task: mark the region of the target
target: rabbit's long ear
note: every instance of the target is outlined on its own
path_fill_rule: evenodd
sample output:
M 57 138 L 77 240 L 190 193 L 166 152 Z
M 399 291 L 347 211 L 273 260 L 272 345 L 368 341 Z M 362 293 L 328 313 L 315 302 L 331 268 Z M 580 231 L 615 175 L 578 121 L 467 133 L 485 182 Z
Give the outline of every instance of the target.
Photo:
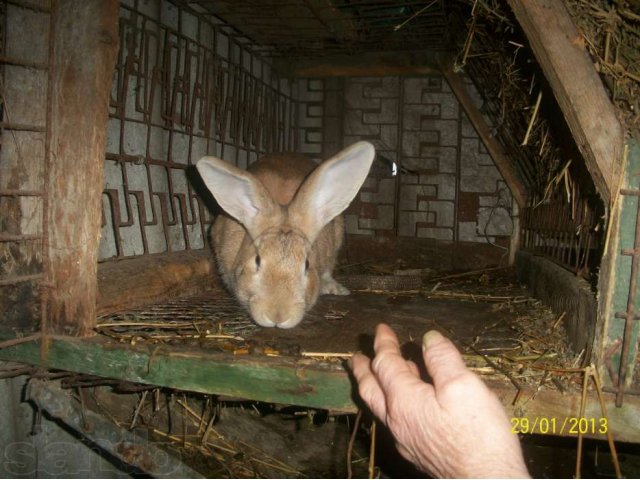
M 196 166 L 205 184 L 221 207 L 230 215 L 244 225 L 252 237 L 256 238 L 269 224 L 271 219 L 279 214 L 281 208 L 277 205 L 261 182 L 248 172 L 240 169 L 216 157 L 203 157 L 197 162 Z
M 289 214 L 292 224 L 304 231 L 310 241 L 314 241 L 320 230 L 334 218 L 345 210 L 351 202 L 364 182 L 368 174 L 375 155 L 375 149 L 369 142 L 360 141 L 343 150 L 316 168 L 301 186 L 289 207 Z

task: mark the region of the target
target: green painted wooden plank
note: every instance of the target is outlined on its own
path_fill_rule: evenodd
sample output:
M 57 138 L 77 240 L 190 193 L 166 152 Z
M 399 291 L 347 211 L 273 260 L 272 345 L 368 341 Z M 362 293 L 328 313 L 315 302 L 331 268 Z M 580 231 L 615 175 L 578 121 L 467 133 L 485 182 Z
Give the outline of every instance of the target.
M 203 351 L 190 351 L 152 345 L 131 346 L 123 344 L 109 344 L 96 337 L 82 339 L 67 337 L 56 337 L 51 340 L 47 361 L 40 361 L 40 343 L 31 342 L 0 350 L 0 360 L 17 361 L 52 368 L 202 393 L 224 395 L 261 401 L 331 410 L 335 412 L 356 412 L 356 407 L 352 399 L 355 387 L 346 371 L 337 365 L 326 365 L 282 357 L 235 357 L 230 354 L 214 354 Z M 559 418 L 578 416 L 580 401 L 580 392 L 562 394 L 558 392 L 531 388 L 522 392 L 521 398 L 526 399 L 516 406 L 512 404 L 516 391 L 507 379 L 486 382 L 501 399 L 512 416 Z M 609 406 L 609 425 L 616 439 L 640 443 L 640 397 L 627 396 L 623 408 L 613 408 L 614 395 L 605 393 L 605 401 Z M 587 418 L 599 418 L 600 408 L 596 395 L 592 392 L 587 401 Z
M 237 357 L 230 354 L 214 354 L 203 351 L 191 351 L 154 345 L 135 347 L 122 344 L 114 345 L 92 338 L 55 337 L 51 341 L 46 361 L 40 361 L 40 342 L 30 342 L 0 350 L 0 359 L 27 363 L 54 369 L 58 369 L 110 378 L 209 394 L 225 395 L 253 400 L 351 412 L 357 411 L 352 399 L 353 386 L 346 371 L 337 365 L 324 365 L 302 359 L 296 360 L 284 357 Z

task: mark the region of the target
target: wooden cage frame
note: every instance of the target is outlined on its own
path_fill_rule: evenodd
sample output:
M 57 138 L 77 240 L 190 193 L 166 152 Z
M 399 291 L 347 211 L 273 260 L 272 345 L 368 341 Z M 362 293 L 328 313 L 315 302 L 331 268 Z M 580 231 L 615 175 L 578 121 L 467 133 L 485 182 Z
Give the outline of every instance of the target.
M 226 362 L 221 356 L 209 354 L 179 355 L 141 346 L 108 346 L 92 335 L 98 311 L 157 298 L 180 285 L 187 292 L 192 286 L 188 281 L 212 276 L 209 252 L 176 254 L 141 264 L 122 262 L 97 266 L 108 97 L 118 48 L 118 1 L 57 0 L 50 12 L 50 53 L 47 66 L 49 84 L 46 134 L 47 182 L 41 192 L 44 204 L 44 239 L 41 331 L 27 343 L 4 333 L 0 359 L 192 391 L 321 408 L 339 412 L 356 412 L 355 390 L 347 371 L 304 365 L 290 359 L 274 359 L 259 363 L 249 360 Z M 636 138 L 630 144 L 626 173 L 622 168 L 624 131 L 564 5 L 556 0 L 509 0 L 566 118 L 602 198 L 610 206 L 610 236 L 602 263 L 599 285 L 599 317 L 594 349 L 598 369 L 604 379 L 612 354 L 607 351 L 615 338 L 625 338 L 626 351 L 617 353 L 621 363 L 619 385 L 610 385 L 607 401 L 620 407 L 609 409 L 610 426 L 618 440 L 640 442 L 640 395 L 623 395 L 630 382 L 627 372 L 635 357 L 638 333 L 632 326 L 640 306 L 640 296 L 636 296 L 640 244 L 622 245 L 639 196 L 628 175 L 621 186 L 618 179 L 640 166 L 640 147 Z M 414 57 L 402 65 L 392 64 L 383 56 L 369 58 L 368 64 L 340 67 L 342 62 L 294 65 L 290 69 L 301 75 L 327 76 L 354 75 L 384 75 L 391 71 L 414 72 L 439 71 L 448 81 L 489 150 L 520 206 L 525 203 L 525 192 L 501 148 L 474 107 L 450 62 L 426 58 L 416 65 Z M 525 409 L 513 405 L 514 390 L 504 385 L 492 385 L 512 413 L 529 417 L 579 417 L 580 398 L 548 392 L 533 396 Z M 600 407 L 596 398 L 589 398 L 584 415 L 599 417 Z M 135 284 L 146 286 L 140 289 L 127 288 L 125 269 L 136 271 Z M 628 280 L 620 281 L 627 272 L 622 264 L 632 258 L 634 267 Z M 70 73 L 70 59 L 87 67 Z M 622 297 L 629 305 L 622 315 L 618 304 Z M 3 58 L 2 62 L 15 64 L 19 60 Z M 84 29 L 74 29 L 72 25 L 82 24 Z M 622 326 L 615 318 L 626 320 Z

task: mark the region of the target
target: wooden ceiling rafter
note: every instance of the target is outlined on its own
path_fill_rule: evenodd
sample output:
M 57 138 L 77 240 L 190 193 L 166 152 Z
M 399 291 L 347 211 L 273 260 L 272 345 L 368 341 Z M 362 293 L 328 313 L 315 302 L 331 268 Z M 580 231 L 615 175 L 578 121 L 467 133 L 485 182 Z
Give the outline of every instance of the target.
M 585 48 L 584 42 L 563 2 L 555 0 L 507 0 L 524 32 L 534 54 L 552 89 L 598 191 L 605 203 L 609 203 L 617 185 L 623 151 L 624 131 L 616 115 L 615 109 Z

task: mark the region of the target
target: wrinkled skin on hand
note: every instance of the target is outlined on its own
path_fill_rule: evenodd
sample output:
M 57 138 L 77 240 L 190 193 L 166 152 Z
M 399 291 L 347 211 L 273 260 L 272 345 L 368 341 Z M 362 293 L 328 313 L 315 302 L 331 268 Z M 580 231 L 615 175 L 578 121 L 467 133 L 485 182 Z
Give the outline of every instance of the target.
M 351 365 L 359 386 L 360 395 L 374 413 L 392 432 L 400 453 L 422 470 L 438 477 L 492 477 L 497 478 L 528 477 L 518 437 L 512 433 L 507 413 L 497 397 L 480 378 L 467 369 L 461 355 L 451 341 L 435 331 L 428 332 L 423 339 L 423 358 L 433 384 L 426 383 L 420 379 L 417 366 L 402 357 L 398 340 L 394 332 L 386 325 L 380 324 L 377 329 L 374 345 L 375 355 L 373 361 L 359 353 L 352 358 Z

